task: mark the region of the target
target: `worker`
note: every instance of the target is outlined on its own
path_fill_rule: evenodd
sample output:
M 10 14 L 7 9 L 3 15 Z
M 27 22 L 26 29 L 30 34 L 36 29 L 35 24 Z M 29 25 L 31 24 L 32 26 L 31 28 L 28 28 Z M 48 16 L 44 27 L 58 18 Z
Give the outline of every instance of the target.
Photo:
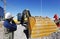
M 55 24 L 59 27 L 58 28 L 60 32 L 60 18 L 59 18 L 57 23 Z
M 60 19 L 56 13 L 54 16 L 55 20 L 54 21 L 56 24 L 59 30 L 60 30 Z
M 55 20 L 58 20 L 59 18 L 57 14 L 54 15 Z
M 32 16 L 31 15 L 29 10 L 27 9 L 26 9 L 22 12 L 21 23 L 26 29 L 25 31 L 24 29 L 25 36 L 26 34 L 27 39 L 29 39 L 29 34 L 28 23 L 28 17 Z
M 13 17 L 11 13 L 9 12 L 5 14 L 5 19 L 6 19 L 3 24 L 4 26 L 4 39 L 14 39 L 14 31 L 18 30 L 17 29 L 17 26 L 13 19 Z
M 53 18 L 54 18 L 54 22 L 56 23 L 57 27 L 59 27 L 59 18 L 57 14 L 55 14 Z

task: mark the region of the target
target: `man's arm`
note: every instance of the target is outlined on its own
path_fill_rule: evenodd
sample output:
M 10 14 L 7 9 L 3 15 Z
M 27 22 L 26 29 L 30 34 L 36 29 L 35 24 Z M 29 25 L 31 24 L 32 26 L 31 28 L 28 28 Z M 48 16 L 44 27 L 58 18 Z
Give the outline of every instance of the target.
M 5 27 L 13 31 L 16 30 L 16 25 L 15 24 L 11 24 L 6 22 L 4 24 Z

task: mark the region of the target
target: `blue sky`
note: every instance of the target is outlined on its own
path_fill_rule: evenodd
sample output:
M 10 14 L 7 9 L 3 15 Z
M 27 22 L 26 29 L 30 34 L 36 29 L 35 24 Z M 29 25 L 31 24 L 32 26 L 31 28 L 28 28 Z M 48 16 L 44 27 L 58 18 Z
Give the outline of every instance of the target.
M 47 16 L 51 17 L 51 19 L 54 15 L 55 14 L 57 13 L 60 17 L 60 0 L 42 0 L 42 12 L 43 16 Z M 44 14 L 43 15 L 43 13 L 44 13 Z M 45 14 L 46 14 L 47 15 L 45 15 Z
M 21 14 L 24 9 L 29 9 L 31 13 L 32 16 L 45 16 L 43 17 L 47 16 L 51 18 L 53 18 L 54 14 L 56 14 L 57 13 L 60 17 L 60 0 L 6 0 L 6 4 L 7 2 L 6 7 L 6 12 L 11 12 L 14 16 L 18 15 L 16 14 L 20 12 Z M 0 6 L 4 7 L 3 6 L 3 4 L 0 0 Z

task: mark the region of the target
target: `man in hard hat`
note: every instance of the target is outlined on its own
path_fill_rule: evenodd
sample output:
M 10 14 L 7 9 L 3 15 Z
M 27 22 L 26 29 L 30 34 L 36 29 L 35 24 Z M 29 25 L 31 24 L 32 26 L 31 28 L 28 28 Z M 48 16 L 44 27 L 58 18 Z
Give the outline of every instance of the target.
M 17 26 L 13 19 L 13 15 L 12 17 L 11 13 L 6 13 L 5 16 L 6 21 L 5 19 L 3 26 L 4 24 L 4 39 L 14 39 L 14 31 L 18 30 L 17 29 Z

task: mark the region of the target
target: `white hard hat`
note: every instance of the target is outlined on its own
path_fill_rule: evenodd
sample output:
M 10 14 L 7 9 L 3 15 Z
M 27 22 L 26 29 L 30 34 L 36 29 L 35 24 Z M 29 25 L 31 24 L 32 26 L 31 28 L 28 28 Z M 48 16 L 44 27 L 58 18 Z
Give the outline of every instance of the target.
M 9 12 L 5 14 L 5 19 L 9 19 L 13 17 L 11 13 Z

